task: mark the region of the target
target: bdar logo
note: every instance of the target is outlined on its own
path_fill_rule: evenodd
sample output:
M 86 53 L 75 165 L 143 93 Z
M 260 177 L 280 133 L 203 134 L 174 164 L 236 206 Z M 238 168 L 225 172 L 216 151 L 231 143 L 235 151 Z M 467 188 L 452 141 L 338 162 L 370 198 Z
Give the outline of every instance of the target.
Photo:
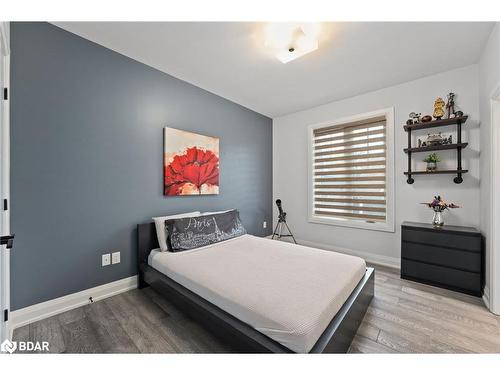
M 0 346 L 0 351 L 3 352 L 7 352 L 12 354 L 17 348 L 17 343 L 15 342 L 11 342 L 10 340 L 6 339 Z

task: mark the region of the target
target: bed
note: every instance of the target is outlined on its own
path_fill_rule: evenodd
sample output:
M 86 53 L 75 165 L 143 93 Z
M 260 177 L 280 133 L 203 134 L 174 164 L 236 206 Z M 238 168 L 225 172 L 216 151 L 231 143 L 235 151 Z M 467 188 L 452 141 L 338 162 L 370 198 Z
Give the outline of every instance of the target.
M 138 244 L 139 288 L 150 286 L 170 300 L 186 313 L 227 342 L 237 351 L 245 352 L 298 353 L 343 353 L 347 351 L 374 293 L 374 270 L 367 267 L 362 259 L 342 254 L 246 235 L 206 246 L 178 253 L 156 251 L 158 244 L 154 223 L 138 224 Z

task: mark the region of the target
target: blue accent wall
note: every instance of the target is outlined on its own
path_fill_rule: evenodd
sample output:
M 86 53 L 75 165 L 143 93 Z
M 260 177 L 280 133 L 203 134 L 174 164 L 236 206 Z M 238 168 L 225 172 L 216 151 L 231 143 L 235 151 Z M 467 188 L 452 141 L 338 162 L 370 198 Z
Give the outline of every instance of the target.
M 242 221 L 250 234 L 270 235 L 272 218 L 272 120 L 234 103 L 47 23 L 11 23 L 11 227 L 16 236 L 15 248 L 11 257 L 11 304 L 13 310 L 131 276 L 136 274 L 136 224 L 149 221 L 153 216 L 198 210 L 203 211 L 236 208 L 240 209 Z M 221 174 L 219 196 L 167 197 L 162 196 L 163 164 L 163 126 L 168 126 L 220 138 Z M 101 267 L 101 254 L 121 250 L 121 264 Z M 262 221 L 268 221 L 268 229 L 262 229 Z

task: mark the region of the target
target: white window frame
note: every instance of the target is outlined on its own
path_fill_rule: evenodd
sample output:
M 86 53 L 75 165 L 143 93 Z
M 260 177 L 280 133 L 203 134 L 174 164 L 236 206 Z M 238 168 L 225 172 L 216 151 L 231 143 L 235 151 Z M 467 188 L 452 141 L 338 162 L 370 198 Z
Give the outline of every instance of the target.
M 342 118 L 331 121 L 310 125 L 308 129 L 308 221 L 312 223 L 354 228 L 390 232 L 395 232 L 395 220 L 394 171 L 395 167 L 394 152 L 394 107 L 391 107 L 383 109 Z M 377 117 L 378 116 L 385 116 L 386 120 L 386 218 L 386 222 L 367 222 L 358 220 L 319 216 L 314 214 L 314 168 L 313 164 L 314 156 L 314 130 L 322 127 L 338 125 Z

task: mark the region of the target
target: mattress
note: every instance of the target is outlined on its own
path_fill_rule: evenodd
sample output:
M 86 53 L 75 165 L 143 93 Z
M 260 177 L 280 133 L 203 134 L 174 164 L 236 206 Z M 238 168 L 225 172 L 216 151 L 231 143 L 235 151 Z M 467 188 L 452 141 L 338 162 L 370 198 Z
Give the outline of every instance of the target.
M 295 352 L 306 353 L 310 351 L 318 339 L 364 275 L 366 266 L 365 261 L 358 257 L 247 235 L 215 244 L 187 251 L 174 253 L 170 252 L 151 251 L 148 260 L 149 265 L 203 298 L 264 334 Z

